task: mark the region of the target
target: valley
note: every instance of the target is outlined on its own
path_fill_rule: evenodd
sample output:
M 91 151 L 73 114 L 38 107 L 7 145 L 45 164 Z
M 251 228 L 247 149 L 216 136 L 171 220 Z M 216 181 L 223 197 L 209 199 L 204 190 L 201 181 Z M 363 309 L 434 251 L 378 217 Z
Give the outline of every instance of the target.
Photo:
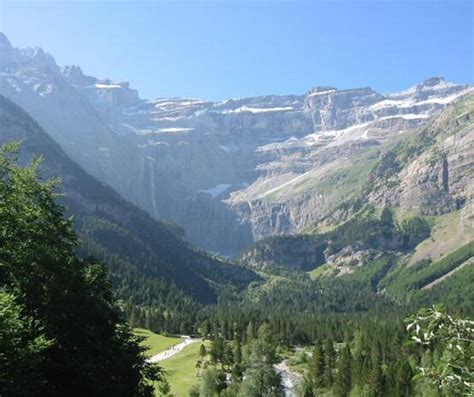
M 332 212 L 300 233 L 264 238 L 247 249 L 234 261 L 204 252 L 187 243 L 175 225 L 156 220 L 121 197 L 77 166 L 27 113 L 8 99 L 0 97 L 0 130 L 3 148 L 4 185 L 6 203 L 18 201 L 23 206 L 41 206 L 42 200 L 21 198 L 41 193 L 23 188 L 35 184 L 60 172 L 63 182 L 59 188 L 66 196 L 55 196 L 54 185 L 43 185 L 62 206 L 47 216 L 75 215 L 65 230 L 58 224 L 58 233 L 71 233 L 64 242 L 68 255 L 74 255 L 74 232 L 80 240 L 76 260 L 88 270 L 91 255 L 107 264 L 118 305 L 128 323 L 136 330 L 129 340 L 130 348 L 143 338 L 142 369 L 157 363 L 157 375 L 148 375 L 149 393 L 157 395 L 199 396 L 208 394 L 258 396 L 264 394 L 293 396 L 307 393 L 373 395 L 420 395 L 434 392 L 435 382 L 414 382 L 416 367 L 405 362 L 422 363 L 430 354 L 418 347 L 404 348 L 411 334 L 403 325 L 403 319 L 421 308 L 440 303 L 462 315 L 472 314 L 473 251 L 472 172 L 473 96 L 467 95 L 445 109 L 427 125 L 388 144 L 383 152 L 369 152 L 353 159 L 355 168 L 338 168 L 338 172 L 348 177 L 363 164 L 366 170 L 357 190 L 345 191 L 346 197 Z M 2 254 L 9 261 L 21 261 L 14 244 L 4 244 Z M 5 227 L 17 221 L 13 204 L 4 204 Z M 303 174 L 271 190 L 270 195 L 300 183 L 307 175 Z M 47 207 L 24 213 L 33 219 L 51 210 Z M 4 233 L 29 233 L 28 222 Z M 431 315 L 441 319 L 445 309 L 441 307 Z M 12 280 L 24 280 L 12 267 Z M 50 241 L 53 256 L 58 242 Z M 44 270 L 30 270 L 41 278 Z M 191 338 L 159 335 L 196 335 Z M 35 158 L 38 154 L 45 158 L 40 165 Z M 22 139 L 22 145 L 8 143 Z M 25 186 L 21 178 L 30 178 Z
M 90 76 L 78 66 L 60 66 L 43 48 L 17 48 L 0 32 L 0 396 L 128 396 L 145 397 L 330 397 L 469 396 L 473 392 L 474 224 L 474 86 L 433 76 L 399 92 L 381 93 L 370 87 L 344 88 L 317 85 L 298 94 L 269 94 L 211 101 L 192 97 L 162 97 L 144 100 L 131 83 Z

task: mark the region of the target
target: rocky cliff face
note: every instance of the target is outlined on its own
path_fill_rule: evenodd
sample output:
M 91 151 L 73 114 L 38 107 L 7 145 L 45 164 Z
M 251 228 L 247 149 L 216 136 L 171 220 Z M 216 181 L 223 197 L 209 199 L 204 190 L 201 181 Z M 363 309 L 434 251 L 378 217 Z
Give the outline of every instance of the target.
M 474 96 L 472 95 L 457 104 L 447 109 L 437 118 L 419 133 L 413 136 L 402 145 L 387 153 L 370 177 L 371 181 L 371 190 L 368 196 L 368 200 L 379 205 L 387 205 L 428 215 L 439 215 L 450 212 L 471 204 L 472 198 L 474 155 Z
M 241 258 L 247 265 L 260 269 L 295 268 L 307 271 L 324 264 L 319 273 L 337 275 L 353 272 L 356 268 L 372 262 L 379 257 L 390 255 L 405 258 L 402 262 L 409 265 L 424 260 L 436 260 L 472 241 L 474 204 L 473 198 L 474 174 L 474 95 L 468 95 L 455 104 L 451 105 L 419 131 L 410 133 L 393 146 L 387 146 L 385 153 L 378 158 L 374 167 L 367 175 L 361 191 L 348 196 L 341 205 L 305 233 L 264 239 L 245 251 Z M 393 219 L 396 212 L 398 219 Z
M 232 255 L 258 239 L 271 235 L 298 232 L 322 218 L 362 185 L 372 165 L 389 144 L 400 136 L 424 125 L 447 105 L 470 91 L 471 87 L 447 82 L 441 78 L 430 79 L 401 93 L 382 95 L 369 88 L 339 90 L 329 87 L 317 87 L 302 95 L 268 96 L 228 100 L 216 103 L 194 98 L 162 98 L 144 101 L 127 83 L 118 83 L 85 75 L 78 66 L 58 68 L 51 56 L 38 49 L 14 49 L 5 37 L 0 36 L 0 92 L 24 108 L 47 130 L 69 155 L 89 172 L 111 186 L 127 199 L 147 210 L 152 216 L 181 224 L 188 240 L 209 250 Z
M 377 93 L 369 87 L 357 89 L 345 90 L 340 91 L 334 88 L 328 87 L 317 87 L 310 91 L 306 97 L 304 108 L 311 116 L 313 124 L 315 130 L 338 130 L 346 128 L 353 125 L 365 123 L 374 119 L 374 115 L 371 110 L 370 106 L 383 100 L 385 97 Z

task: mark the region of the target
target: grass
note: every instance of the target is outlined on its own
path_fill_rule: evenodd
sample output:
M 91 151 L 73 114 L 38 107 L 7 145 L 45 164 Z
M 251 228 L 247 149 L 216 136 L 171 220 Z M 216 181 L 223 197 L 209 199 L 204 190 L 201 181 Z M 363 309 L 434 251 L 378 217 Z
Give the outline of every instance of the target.
M 140 336 L 146 338 L 140 343 L 148 348 L 147 353 L 150 357 L 161 352 L 182 341 L 182 339 L 177 337 L 170 337 L 156 334 L 146 329 L 139 328 L 135 328 L 133 331 L 135 335 Z
M 270 202 L 277 201 L 283 197 L 294 196 L 298 196 L 310 192 L 313 194 L 323 194 L 331 198 L 334 204 L 345 199 L 360 188 L 364 183 L 369 173 L 377 163 L 379 158 L 379 147 L 370 147 L 354 155 L 351 160 L 339 158 L 333 159 L 319 166 L 317 170 L 300 179 L 286 185 L 283 181 L 272 193 L 265 195 L 265 199 Z M 294 175 L 290 180 L 298 177 L 298 175 Z
M 474 232 L 474 229 L 470 220 L 463 220 L 459 210 L 444 215 L 435 217 L 431 220 L 432 228 L 431 236 L 417 246 L 414 253 L 410 259 L 409 265 L 413 265 L 421 260 L 429 258 L 435 261 L 441 258 L 453 250 L 469 242 Z
M 466 244 L 435 262 L 431 263 L 429 261 L 419 262 L 415 265 L 411 266 L 399 266 L 383 280 L 383 286 L 387 288 L 387 293 L 397 298 L 402 301 L 408 301 L 414 297 L 420 289 L 445 275 L 455 269 L 474 256 L 474 241 Z
M 307 354 L 310 350 L 307 346 L 303 351 L 293 352 L 288 358 L 287 362 L 288 366 L 291 370 L 301 374 L 305 374 L 309 369 L 309 362 L 311 361 L 311 357 Z
M 330 271 L 331 265 L 327 264 L 325 264 L 320 266 L 319 266 L 309 272 L 308 273 L 311 279 L 314 280 L 318 279 L 319 278 L 324 275 L 324 273 Z
M 374 168 L 378 161 L 378 148 L 372 148 L 353 157 L 349 163 L 335 169 L 335 170 L 328 174 L 326 178 L 321 178 L 317 188 L 319 192 L 330 193 L 336 189 L 339 196 L 344 199 L 356 191 L 362 186 L 371 170 Z
M 196 362 L 201 359 L 199 352 L 201 344 L 199 341 L 188 346 L 172 358 L 163 361 L 158 364 L 166 371 L 166 377 L 171 387 L 172 394 L 176 397 L 184 397 L 188 395 L 188 391 L 192 385 L 200 383 L 200 379 L 198 375 L 198 368 L 196 368 Z M 205 344 L 207 349 L 209 349 L 210 345 L 206 340 Z

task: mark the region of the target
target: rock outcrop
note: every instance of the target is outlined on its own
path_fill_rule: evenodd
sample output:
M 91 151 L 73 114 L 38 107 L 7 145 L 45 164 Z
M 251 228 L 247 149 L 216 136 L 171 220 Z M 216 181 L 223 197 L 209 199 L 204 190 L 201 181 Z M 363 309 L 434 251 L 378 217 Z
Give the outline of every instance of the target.
M 351 194 L 360 188 L 376 159 L 385 152 L 387 146 L 405 134 L 425 125 L 446 106 L 472 90 L 470 86 L 450 83 L 441 78 L 432 78 L 401 93 L 382 95 L 369 88 L 340 90 L 330 87 L 317 87 L 302 95 L 267 96 L 212 102 L 194 98 L 162 98 L 144 101 L 127 83 L 118 83 L 85 75 L 77 65 L 59 68 L 50 55 L 39 49 L 15 49 L 2 34 L 0 38 L 0 92 L 28 111 L 71 157 L 93 175 L 119 192 L 122 196 L 148 211 L 152 216 L 183 225 L 188 240 L 205 249 L 226 254 L 235 254 L 260 238 L 272 235 L 298 232 L 322 218 Z M 448 169 L 453 159 L 448 158 Z

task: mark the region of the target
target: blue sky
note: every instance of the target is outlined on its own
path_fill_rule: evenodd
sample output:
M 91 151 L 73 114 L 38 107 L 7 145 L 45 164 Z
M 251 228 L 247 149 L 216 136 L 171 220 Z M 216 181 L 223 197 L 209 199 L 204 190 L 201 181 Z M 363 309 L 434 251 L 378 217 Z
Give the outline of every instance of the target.
M 139 89 L 143 98 L 163 96 L 190 96 L 216 100 L 220 99 L 265 94 L 304 93 L 314 85 L 331 85 L 340 88 L 371 86 L 382 92 L 401 90 L 430 76 L 441 75 L 454 82 L 473 83 L 473 2 L 452 0 L 390 1 L 386 0 L 344 1 L 225 1 L 75 1 L 54 2 L 0 0 L 0 28 L 16 47 L 39 46 L 53 54 L 59 65 L 73 64 L 80 65 L 86 73 L 119 81 L 130 81 L 132 87 Z

